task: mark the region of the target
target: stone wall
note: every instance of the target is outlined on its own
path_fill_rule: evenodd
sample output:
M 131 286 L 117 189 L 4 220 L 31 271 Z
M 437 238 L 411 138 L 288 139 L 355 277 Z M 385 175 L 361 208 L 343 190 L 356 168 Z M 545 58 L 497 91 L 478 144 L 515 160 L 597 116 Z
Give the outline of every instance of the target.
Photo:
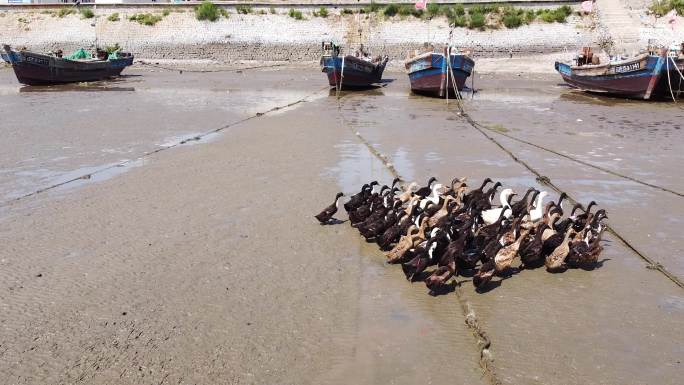
M 321 41 L 332 40 L 351 45 L 361 42 L 371 47 L 375 54 L 386 54 L 393 58 L 404 58 L 409 51 L 420 49 L 427 43 L 440 46 L 449 40 L 450 29 L 445 18 L 437 18 L 429 21 L 412 18 L 399 18 L 387 19 L 375 16 L 334 14 L 327 18 L 312 17 L 308 15 L 306 20 L 295 20 L 285 14 L 243 15 L 232 13 L 228 19 L 222 18 L 216 22 L 198 21 L 192 12 L 172 12 L 154 26 L 146 26 L 126 19 L 130 15 L 140 12 L 150 12 L 149 8 L 118 7 L 119 21 L 109 21 L 106 17 L 115 11 L 97 8 L 95 19 L 81 19 L 79 15 L 71 15 L 60 18 L 47 13 L 18 11 L 0 11 L 0 42 L 40 51 L 47 51 L 60 48 L 67 51 L 80 47 L 93 48 L 96 42 L 101 46 L 117 43 L 140 58 L 175 59 L 210 59 L 222 62 L 249 60 L 273 60 L 314 61 L 319 59 Z M 454 28 L 452 42 L 455 46 L 472 50 L 475 56 L 496 56 L 574 51 L 592 41 L 594 34 L 585 26 L 586 20 L 572 16 L 566 24 L 535 23 L 515 29 L 476 31 L 460 28 Z

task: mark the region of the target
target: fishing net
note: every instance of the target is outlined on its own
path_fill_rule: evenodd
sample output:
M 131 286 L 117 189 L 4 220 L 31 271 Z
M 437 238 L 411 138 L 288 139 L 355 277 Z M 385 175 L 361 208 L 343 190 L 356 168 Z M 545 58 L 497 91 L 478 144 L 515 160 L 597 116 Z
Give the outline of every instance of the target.
M 88 59 L 92 56 L 86 51 L 82 48 L 81 48 L 76 51 L 70 55 L 66 56 L 65 59 L 72 60 L 84 59 Z

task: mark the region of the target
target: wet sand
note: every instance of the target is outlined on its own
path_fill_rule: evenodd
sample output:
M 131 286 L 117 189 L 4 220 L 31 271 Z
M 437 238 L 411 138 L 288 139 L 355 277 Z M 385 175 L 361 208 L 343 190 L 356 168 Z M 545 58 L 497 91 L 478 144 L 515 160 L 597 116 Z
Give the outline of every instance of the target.
M 405 74 L 389 73 L 395 81 L 382 88 L 360 93 L 343 93 L 339 100 L 322 88 L 324 77 L 315 70 L 287 69 L 199 74 L 135 69 L 127 79 L 104 87 L 135 87 L 124 91 L 20 92 L 7 70 L 0 70 L 0 102 L 13 108 L 2 128 L 2 179 L 0 275 L 0 375 L 10 383 L 397 383 L 614 384 L 677 383 L 682 374 L 684 302 L 681 289 L 608 235 L 600 269 L 550 274 L 538 268 L 501 279 L 487 293 L 477 294 L 466 276 L 457 278 L 463 285 L 457 292 L 430 298 L 423 284 L 407 284 L 399 268 L 385 265 L 382 254 L 346 224 L 322 227 L 311 217 L 339 190 L 352 192 L 369 179 L 392 180 L 388 170 L 357 137 L 356 133 L 389 158 L 401 176 L 422 181 L 433 175 L 445 180 L 457 175 L 468 175 L 473 186 L 487 175 L 519 189 L 537 185 L 534 177 L 440 101 L 409 94 Z M 678 171 L 681 109 L 670 104 L 647 104 L 578 95 L 558 86 L 554 77 L 500 78 L 491 75 L 475 80 L 480 91 L 464 104 L 472 117 L 494 129 L 678 191 L 684 190 L 684 181 Z M 684 211 L 678 197 L 621 179 L 502 137 L 496 139 L 582 201 L 593 199 L 609 211 L 610 224 L 641 250 L 681 277 L 684 273 L 678 224 Z M 79 173 L 136 158 L 153 150 L 304 98 L 304 102 L 230 126 L 207 140 L 189 142 L 145 157 L 118 175 L 88 179 L 16 201 L 10 199 Z M 477 342 L 467 325 L 458 299 L 469 302 L 492 343 L 492 377 L 483 376 Z M 93 126 L 90 115 L 108 116 Z

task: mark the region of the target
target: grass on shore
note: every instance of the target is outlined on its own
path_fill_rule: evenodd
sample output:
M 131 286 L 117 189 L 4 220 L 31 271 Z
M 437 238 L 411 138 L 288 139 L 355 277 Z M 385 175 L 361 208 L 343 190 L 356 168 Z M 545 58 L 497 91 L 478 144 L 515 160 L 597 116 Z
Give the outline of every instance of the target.
M 94 17 L 94 13 L 92 9 L 88 7 L 82 7 L 84 8 L 80 8 L 80 12 L 82 20 L 83 19 L 89 19 Z
M 195 14 L 197 20 L 207 20 L 213 22 L 217 21 L 220 17 L 229 18 L 229 14 L 227 10 L 221 7 L 216 6 L 216 5 L 209 1 L 203 1 L 199 6 L 195 7 Z M 239 6 L 235 8 L 238 10 L 238 13 L 251 13 L 252 9 L 248 6 L 243 7 Z
M 497 29 L 503 26 L 512 29 L 538 21 L 548 23 L 565 23 L 573 11 L 571 7 L 566 5 L 552 9 L 541 9 L 537 10 L 518 8 L 508 5 L 476 5 L 465 8 L 462 4 L 450 5 L 435 3 L 429 3 L 424 10 L 416 10 L 414 4 L 398 4 L 392 3 L 383 5 L 373 2 L 357 11 L 361 14 L 378 14 L 389 18 L 397 16 L 403 18 L 410 17 L 430 19 L 440 17 L 446 17 L 452 26 L 483 30 L 488 29 Z M 346 15 L 357 13 L 353 9 L 343 8 L 339 14 Z M 674 2 L 680 2 L 684 5 L 684 0 L 667 0 Z M 314 12 L 314 16 L 321 16 L 319 12 Z
M 119 13 L 112 13 L 114 14 L 110 14 L 107 18 L 107 20 L 112 22 L 116 22 L 120 20 L 120 16 Z
M 62 7 L 64 8 L 60 8 L 58 12 L 57 10 L 57 16 L 60 18 L 62 18 L 68 15 L 75 13 L 75 12 L 74 8 L 70 7 Z
M 291 8 L 288 13 L 289 16 L 297 20 L 303 20 L 304 18 L 302 12 Z
M 253 13 L 253 9 L 248 5 L 243 5 L 238 5 L 236 6 L 236 10 L 238 14 L 249 14 Z
M 142 25 L 149 26 L 153 26 L 163 19 L 163 16 L 155 14 L 149 13 L 141 13 L 139 14 L 134 14 L 128 17 L 128 20 L 132 22 L 137 22 Z
M 667 14 L 672 10 L 676 10 L 678 15 L 684 14 L 684 0 L 660 0 L 662 1 L 655 0 L 649 8 L 649 10 L 657 16 L 661 17 Z
M 319 17 L 326 18 L 329 16 L 329 12 L 326 7 L 319 7 L 321 8 L 317 11 L 313 10 L 312 15 L 315 17 Z

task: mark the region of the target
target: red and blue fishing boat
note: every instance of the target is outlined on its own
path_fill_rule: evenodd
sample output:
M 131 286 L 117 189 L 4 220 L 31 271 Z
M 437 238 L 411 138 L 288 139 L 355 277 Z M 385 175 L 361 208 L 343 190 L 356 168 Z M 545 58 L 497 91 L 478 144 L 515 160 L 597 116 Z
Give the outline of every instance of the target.
M 409 59 L 404 63 L 409 77 L 412 91 L 418 93 L 441 97 L 446 97 L 450 94 L 455 94 L 454 86 L 460 91 L 464 88 L 467 78 L 471 75 L 474 68 L 474 61 L 467 54 L 451 52 L 451 48 L 445 48 L 444 53 L 430 52 L 418 55 Z
M 11 65 L 19 82 L 28 85 L 46 85 L 77 82 L 82 82 L 102 80 L 120 75 L 124 68 L 133 64 L 134 55 L 118 52 L 109 54 L 103 51 L 98 51 L 97 57 L 91 57 L 82 49 L 76 52 L 84 53 L 77 57 L 62 57 L 55 55 L 46 55 L 23 50 L 15 51 L 7 45 L 3 46 L 6 59 Z
M 322 44 L 323 54 L 320 61 L 322 72 L 326 73 L 330 87 L 350 89 L 359 88 L 367 88 L 381 82 L 384 70 L 389 59 L 387 56 L 372 58 L 361 45 L 354 55 L 341 55 L 340 45 L 325 42 Z
M 666 56 L 652 53 L 644 53 L 629 59 L 612 60 L 604 64 L 599 64 L 598 60 L 586 61 L 586 55 L 580 55 L 573 64 L 555 62 L 555 68 L 560 74 L 565 82 L 571 87 L 589 92 L 603 93 L 630 98 L 645 100 L 664 97 L 662 87 L 658 87 L 662 76 L 667 76 L 666 67 Z

